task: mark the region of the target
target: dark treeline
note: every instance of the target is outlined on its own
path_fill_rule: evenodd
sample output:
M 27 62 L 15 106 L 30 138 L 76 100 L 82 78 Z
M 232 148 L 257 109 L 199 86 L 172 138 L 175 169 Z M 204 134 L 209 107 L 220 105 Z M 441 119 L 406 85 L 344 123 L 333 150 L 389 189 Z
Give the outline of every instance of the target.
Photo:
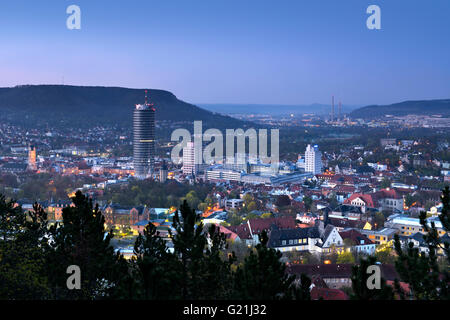
M 147 225 L 144 233 L 137 237 L 134 248 L 137 258 L 126 260 L 114 250 L 110 243 L 112 232 L 105 230 L 104 217 L 92 200 L 77 192 L 73 200 L 75 207 L 64 207 L 62 224 L 48 226 L 45 213 L 37 203 L 33 211 L 25 213 L 2 195 L 0 202 L 0 299 L 175 299 L 309 299 L 310 280 L 305 277 L 299 286 L 295 281 L 295 277 L 285 274 L 285 265 L 280 262 L 281 253 L 267 247 L 268 235 L 261 235 L 261 243 L 251 250 L 242 263 L 237 264 L 234 253 L 225 254 L 227 245 L 224 234 L 213 226 L 205 228 L 196 214 L 185 201 L 175 215 L 173 225 L 176 232 L 170 234 L 174 250 L 169 249 L 152 224 Z M 67 286 L 68 277 L 67 266 L 77 265 L 81 272 L 81 288 L 70 290 Z
M 25 212 L 12 201 L 0 195 L 0 299 L 36 299 L 160 299 L 164 300 L 181 299 L 195 300 L 240 299 L 290 299 L 309 300 L 311 280 L 303 274 L 297 282 L 295 277 L 287 274 L 279 252 L 267 247 L 268 237 L 264 231 L 260 236 L 260 243 L 253 248 L 249 248 L 246 256 L 238 262 L 234 252 L 227 250 L 226 236 L 214 226 L 204 227 L 195 211 L 184 201 L 175 215 L 173 222 L 174 232 L 169 234 L 173 245 L 170 249 L 152 224 L 148 225 L 143 234 L 138 236 L 134 246 L 135 258 L 126 261 L 111 245 L 112 232 L 105 229 L 105 221 L 102 213 L 92 200 L 77 192 L 72 200 L 75 206 L 63 208 L 63 222 L 49 226 L 45 211 L 37 203 L 31 211 Z M 395 247 L 398 256 L 395 264 L 402 281 L 408 283 L 415 299 L 449 299 L 449 278 L 448 265 L 443 270 L 437 262 L 437 253 L 441 248 L 448 261 L 449 257 L 449 244 L 441 242 L 434 225 L 427 226 L 424 212 L 421 217 L 421 222 L 427 232 L 425 236 L 430 254 L 421 253 L 411 245 L 404 249 L 396 236 Z M 369 257 L 355 265 L 352 272 L 352 299 L 374 300 L 379 299 L 408 298 L 396 280 L 392 288 L 381 278 L 381 289 L 371 290 L 366 286 L 368 276 L 367 267 L 375 264 L 375 258 Z M 441 197 L 444 205 L 440 219 L 444 228 L 448 233 L 449 227 L 450 192 L 448 186 Z M 66 268 L 73 265 L 80 267 L 80 289 L 68 289 L 69 275 Z
M 104 195 L 98 200 L 104 200 L 126 206 L 134 206 L 145 205 L 156 208 L 167 208 L 173 206 L 178 207 L 185 199 L 193 209 L 197 209 L 198 204 L 204 201 L 208 194 L 214 189 L 214 185 L 208 183 L 191 185 L 180 183 L 174 180 L 170 180 L 165 183 L 161 183 L 157 181 L 147 180 L 132 180 L 129 184 L 123 185 L 113 186 L 106 189 Z

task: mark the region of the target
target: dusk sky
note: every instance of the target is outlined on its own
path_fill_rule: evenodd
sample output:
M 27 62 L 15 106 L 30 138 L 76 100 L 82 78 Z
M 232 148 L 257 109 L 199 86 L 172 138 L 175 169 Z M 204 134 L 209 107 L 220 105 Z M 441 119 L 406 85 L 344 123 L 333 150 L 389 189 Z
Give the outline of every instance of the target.
M 169 90 L 182 100 L 193 103 L 234 103 L 295 104 L 330 103 L 332 93 L 345 104 L 361 105 L 394 103 L 406 100 L 450 98 L 450 0 L 418 1 L 345 0 L 340 1 L 300 0 L 205 0 L 114 1 L 86 0 L 41 0 L 37 1 L 1 0 L 0 5 L 0 87 L 22 84 L 62 84 L 84 85 L 117 86 L 135 88 L 151 88 Z M 81 30 L 67 30 L 66 25 L 66 7 L 74 3 L 81 7 Z M 366 28 L 367 8 L 371 3 L 381 7 L 381 30 L 370 30 Z

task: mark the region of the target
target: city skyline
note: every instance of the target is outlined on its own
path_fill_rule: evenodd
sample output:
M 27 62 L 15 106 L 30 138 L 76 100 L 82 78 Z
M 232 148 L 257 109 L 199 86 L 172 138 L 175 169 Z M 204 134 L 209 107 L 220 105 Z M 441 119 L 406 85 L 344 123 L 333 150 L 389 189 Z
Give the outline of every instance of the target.
M 184 3 L 136 2 L 124 8 L 114 3 L 103 1 L 92 3 L 81 0 L 75 3 L 80 6 L 82 14 L 82 30 L 68 30 L 65 25 L 67 17 L 66 8 L 73 3 L 68 1 L 36 6 L 23 10 L 23 1 L 1 3 L 0 8 L 0 36 L 4 48 L 0 61 L 3 76 L 0 80 L 0 87 L 41 83 L 56 84 L 114 86 L 140 88 L 159 88 L 173 92 L 182 100 L 198 104 L 203 103 L 303 104 L 328 103 L 331 95 L 347 104 L 363 105 L 374 104 L 388 104 L 405 100 L 442 99 L 448 98 L 450 78 L 450 66 L 447 58 L 450 54 L 449 32 L 445 25 L 446 17 L 450 4 L 440 0 L 430 7 L 419 1 L 397 2 L 377 1 L 382 13 L 382 30 L 368 30 L 366 25 L 368 1 L 350 1 L 343 3 L 286 2 L 282 5 L 267 1 L 240 3 Z

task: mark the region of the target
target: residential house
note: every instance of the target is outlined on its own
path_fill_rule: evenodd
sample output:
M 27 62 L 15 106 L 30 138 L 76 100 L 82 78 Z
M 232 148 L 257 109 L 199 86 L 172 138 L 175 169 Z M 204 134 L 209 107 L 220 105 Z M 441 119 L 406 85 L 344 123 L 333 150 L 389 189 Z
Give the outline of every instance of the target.
M 396 229 L 388 228 L 384 228 L 380 230 L 376 230 L 360 229 L 359 231 L 366 236 L 377 245 L 386 244 L 393 240 L 394 236 L 397 232 L 397 230 Z
M 425 233 L 425 231 L 422 226 L 419 218 L 414 218 L 399 214 L 395 214 L 388 217 L 385 223 L 385 226 L 391 228 L 398 230 L 399 235 L 406 235 L 404 236 L 412 235 L 418 232 Z M 436 228 L 438 232 L 439 236 L 444 236 L 446 233 L 438 216 L 434 216 L 427 218 L 427 223 L 431 228 L 431 222 L 434 222 Z
M 376 192 L 372 193 L 358 193 L 352 194 L 349 198 L 344 201 L 344 204 L 349 204 L 360 207 L 364 214 L 368 208 L 376 209 L 380 211 L 397 212 L 403 212 L 403 208 L 404 202 L 403 197 L 395 189 L 391 189 L 382 189 Z
M 343 247 L 343 240 L 339 233 L 337 228 L 330 224 L 326 225 L 326 226 L 321 233 L 321 238 L 322 242 L 317 245 L 321 248 L 319 252 L 326 253 L 331 253 L 334 249 L 338 252 L 342 252 L 344 248 Z M 319 226 L 319 231 L 321 231 L 321 229 Z
M 352 285 L 351 277 L 353 264 L 291 264 L 286 269 L 286 273 L 295 275 L 298 280 L 302 273 L 306 275 L 310 278 L 320 276 L 326 284 L 328 288 L 335 289 L 339 289 L 343 287 L 351 287 Z M 393 281 L 400 278 L 393 265 L 383 264 L 379 264 L 382 278 L 392 285 Z M 405 289 L 405 283 L 400 282 L 400 285 Z
M 269 240 L 268 247 L 276 249 L 282 252 L 293 251 L 301 251 L 316 252 L 318 248 L 316 244 L 321 242 L 319 230 L 317 227 L 302 228 L 284 229 L 280 229 L 275 226 L 271 230 Z
M 250 219 L 246 222 L 241 224 L 237 226 L 233 226 L 225 227 L 229 230 L 237 234 L 240 240 L 245 242 L 248 245 L 254 245 L 259 243 L 259 234 L 264 230 L 268 233 L 273 225 L 277 226 L 280 229 L 293 229 L 296 227 L 296 223 L 295 218 L 291 216 L 286 217 L 268 218 L 260 218 Z
M 371 255 L 375 253 L 376 246 L 375 242 L 371 241 L 367 236 L 354 229 L 350 229 L 350 230 L 339 232 L 339 233 L 343 240 L 344 242 L 347 238 L 348 239 L 353 243 L 351 250 L 357 253 L 361 253 Z

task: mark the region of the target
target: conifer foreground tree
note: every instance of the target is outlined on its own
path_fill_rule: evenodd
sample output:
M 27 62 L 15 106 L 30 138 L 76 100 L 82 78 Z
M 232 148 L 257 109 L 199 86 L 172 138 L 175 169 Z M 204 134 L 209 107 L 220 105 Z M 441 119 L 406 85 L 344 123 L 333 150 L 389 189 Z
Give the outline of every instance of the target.
M 145 228 L 143 234 L 138 236 L 135 241 L 134 252 L 137 255 L 127 265 L 128 271 L 122 279 L 114 294 L 114 298 L 121 299 L 167 300 L 172 299 L 176 276 L 176 257 L 169 252 L 164 240 L 156 230 L 156 227 L 150 223 Z
M 253 249 L 245 260 L 242 266 L 238 267 L 235 275 L 234 288 L 235 298 L 246 300 L 274 300 L 289 299 L 310 300 L 309 287 L 311 282 L 307 277 L 303 275 L 300 280 L 301 287 L 297 288 L 295 281 L 295 276 L 286 274 L 286 266 L 280 261 L 281 255 L 280 251 L 267 247 L 268 239 L 267 233 L 264 231 L 259 235 L 260 243 L 255 246 L 255 253 Z
M 191 209 L 185 200 L 180 207 L 181 218 L 177 210 L 173 220 L 173 226 L 175 230 L 175 234 L 169 231 L 174 247 L 174 254 L 177 258 L 174 268 L 177 272 L 174 276 L 177 284 L 173 293 L 176 298 L 189 299 L 197 300 L 198 299 L 227 299 L 231 293 L 230 283 L 231 281 L 231 265 L 234 258 L 223 257 L 222 254 L 227 247 L 225 236 L 212 224 L 206 233 L 199 215 L 196 214 L 194 209 Z
M 413 243 L 409 243 L 406 249 L 402 248 L 398 235 L 395 235 L 395 249 L 398 257 L 395 263 L 396 269 L 403 281 L 409 284 L 410 288 L 415 299 L 424 300 L 450 300 L 449 285 L 450 281 L 449 268 L 450 259 L 449 254 L 449 242 L 444 240 L 440 237 L 434 222 L 429 225 L 426 218 L 426 212 L 421 212 L 420 217 L 420 222 L 425 232 L 424 239 L 428 248 L 428 253 L 424 252 L 420 253 L 418 248 L 414 248 Z M 448 185 L 443 191 L 441 198 L 443 206 L 439 219 L 446 234 L 447 240 L 450 227 L 449 217 L 450 203 L 450 193 Z M 443 255 L 443 259 L 446 259 L 445 267 L 441 269 L 438 263 L 438 254 L 440 251 Z
M 231 267 L 236 259 L 233 251 L 229 256 L 225 255 L 227 244 L 225 235 L 214 225 L 204 228 L 198 216 L 185 200 L 175 214 L 173 222 L 174 232 L 169 232 L 173 242 L 173 252 L 169 251 L 164 241 L 151 223 L 146 227 L 143 234 L 138 237 L 135 244 L 135 251 L 137 258 L 130 261 L 128 275 L 124 277 L 117 288 L 115 297 L 130 299 L 181 299 L 185 300 L 268 299 L 309 299 L 309 292 L 310 280 L 304 275 L 301 279 L 301 289 L 294 284 L 295 277 L 286 275 L 284 264 L 280 262 L 281 253 L 267 247 L 267 234 L 261 236 L 262 243 L 257 246 L 256 253 L 250 253 L 241 267 L 234 273 Z
M 367 283 L 368 279 L 371 275 L 370 273 L 367 273 L 369 266 L 376 264 L 376 258 L 372 256 L 368 256 L 370 257 L 360 259 L 360 264 L 352 266 L 352 273 L 351 277 L 353 294 L 349 297 L 353 300 L 390 300 L 394 299 L 394 291 L 391 287 L 387 285 L 384 278 L 380 278 L 380 288 L 378 289 L 374 288 L 370 289 Z
M 105 219 L 97 205 L 93 205 L 92 200 L 85 196 L 78 190 L 72 199 L 74 206 L 64 208 L 62 213 L 63 223 L 54 225 L 50 229 L 52 236 L 51 246 L 53 250 L 48 257 L 48 271 L 54 299 L 94 299 L 107 298 L 111 293 L 121 277 L 120 273 L 123 257 L 115 253 L 110 241 L 113 236 L 112 231 L 106 232 L 104 225 Z M 79 267 L 81 272 L 81 289 L 68 289 L 66 284 L 67 278 L 71 275 L 66 273 L 70 265 L 75 265 Z
M 37 300 L 50 298 L 50 291 L 47 282 L 45 263 L 45 256 L 47 251 L 48 245 L 46 214 L 42 208 L 37 204 L 33 205 L 33 210 L 26 213 L 11 200 L 7 201 L 4 196 L 0 195 L 0 299 L 17 300 Z
M 189 206 L 185 200 L 179 210 L 175 212 L 173 223 L 175 232 L 169 231 L 169 235 L 173 242 L 173 252 L 169 251 L 165 241 L 157 231 L 155 226 L 151 223 L 146 226 L 143 234 L 138 236 L 136 240 L 134 250 L 136 257 L 129 262 L 129 273 L 122 280 L 116 290 L 115 297 L 129 299 L 148 299 L 171 300 L 176 299 L 191 300 L 208 299 L 213 300 L 230 298 L 231 268 L 232 260 L 225 258 L 222 252 L 226 245 L 225 236 L 219 232 L 215 226 L 210 226 L 209 230 L 205 231 L 198 215 Z

